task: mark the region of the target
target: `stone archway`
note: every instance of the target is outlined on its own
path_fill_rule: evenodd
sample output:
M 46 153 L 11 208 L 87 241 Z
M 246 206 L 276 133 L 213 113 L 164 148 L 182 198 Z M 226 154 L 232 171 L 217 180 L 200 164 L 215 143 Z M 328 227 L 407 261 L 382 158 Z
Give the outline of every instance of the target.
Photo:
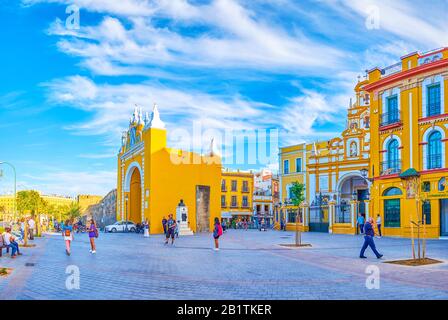
M 135 167 L 132 172 L 130 180 L 129 191 L 129 203 L 128 220 L 133 221 L 131 222 L 137 223 L 141 221 L 141 211 L 142 207 L 141 202 L 142 204 L 141 174 L 138 168 Z

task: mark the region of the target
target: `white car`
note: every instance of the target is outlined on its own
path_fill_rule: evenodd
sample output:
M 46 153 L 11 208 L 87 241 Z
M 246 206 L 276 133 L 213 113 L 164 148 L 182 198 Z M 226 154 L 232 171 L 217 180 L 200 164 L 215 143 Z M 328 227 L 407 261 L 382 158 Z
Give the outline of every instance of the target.
M 111 233 L 120 232 L 125 232 L 127 228 L 128 233 L 129 232 L 135 232 L 136 228 L 136 225 L 131 221 L 127 221 L 127 223 L 124 221 L 118 221 L 113 224 L 105 227 L 105 232 L 113 232 Z

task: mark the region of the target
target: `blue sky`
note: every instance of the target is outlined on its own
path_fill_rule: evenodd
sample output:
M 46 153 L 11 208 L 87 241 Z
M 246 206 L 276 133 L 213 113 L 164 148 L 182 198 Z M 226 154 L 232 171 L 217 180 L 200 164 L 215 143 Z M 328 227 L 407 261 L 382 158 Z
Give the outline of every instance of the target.
M 279 144 L 284 145 L 329 138 L 339 134 L 345 125 L 345 114 L 358 75 L 364 76 L 364 70 L 377 66 L 383 67 L 398 61 L 400 56 L 413 51 L 425 51 L 448 45 L 448 0 L 412 1 L 296 0 L 119 0 L 0 0 L 0 20 L 2 49 L 0 53 L 0 161 L 10 161 L 17 167 L 19 189 L 35 188 L 47 193 L 74 195 L 81 193 L 105 194 L 116 185 L 116 154 L 120 145 L 120 137 L 136 104 L 150 112 L 154 102 L 158 103 L 162 118 L 170 132 L 180 128 L 190 132 L 195 123 L 206 129 L 262 130 L 276 127 L 279 131 Z M 74 4 L 79 8 L 80 28 L 75 30 L 66 28 L 66 7 Z M 12 186 L 9 169 L 5 168 L 0 182 L 0 193 L 11 192 Z M 366 23 L 373 13 L 376 28 L 368 28 Z M 209 137 L 202 141 L 194 141 L 193 148 L 199 150 Z M 261 167 L 240 165 L 244 169 Z M 275 169 L 276 160 L 268 166 Z

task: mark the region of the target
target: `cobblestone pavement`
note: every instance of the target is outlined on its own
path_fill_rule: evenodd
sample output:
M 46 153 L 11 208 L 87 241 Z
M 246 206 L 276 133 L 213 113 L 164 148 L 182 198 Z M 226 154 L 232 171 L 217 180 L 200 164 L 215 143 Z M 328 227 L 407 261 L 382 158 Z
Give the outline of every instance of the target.
M 274 231 L 260 232 L 256 230 L 229 230 L 221 239 L 222 249 L 218 252 L 211 250 L 213 240 L 209 233 L 179 238 L 173 246 L 163 244 L 162 236 L 156 235 L 146 239 L 136 234 L 101 234 L 97 242 L 97 255 L 90 254 L 87 234 L 78 235 L 74 241 L 71 256 L 66 257 L 64 243 L 60 235 L 49 235 L 35 240 L 36 248 L 23 248 L 24 255 L 14 260 L 5 255 L 0 260 L 0 267 L 10 267 L 15 269 L 10 276 L 0 279 L 0 299 L 233 299 L 448 299 L 448 240 L 428 240 L 428 256 L 442 260 L 442 264 L 418 267 L 398 266 L 384 263 L 383 261 L 410 258 L 410 240 L 391 238 L 376 239 L 377 246 L 385 259 L 377 260 L 371 251 L 367 251 L 368 259 L 357 259 L 363 239 L 359 236 L 307 233 L 303 235 L 304 242 L 311 243 L 312 248 L 290 249 L 279 245 L 294 242 L 294 233 Z M 66 268 L 72 264 L 80 268 L 80 289 L 68 290 L 65 285 L 67 277 Z M 380 268 L 380 289 L 366 289 L 367 276 L 366 268 L 372 264 Z

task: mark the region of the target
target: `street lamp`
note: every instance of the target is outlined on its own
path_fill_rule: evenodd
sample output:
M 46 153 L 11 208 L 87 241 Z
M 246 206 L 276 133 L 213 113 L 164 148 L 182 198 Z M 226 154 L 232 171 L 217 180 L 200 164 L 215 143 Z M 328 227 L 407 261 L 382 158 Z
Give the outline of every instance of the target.
M 17 187 L 16 170 L 14 166 L 10 163 L 5 161 L 0 161 L 0 165 L 5 164 L 5 165 L 9 165 L 13 170 L 14 174 L 14 211 L 14 216 L 13 220 L 17 219 L 16 218 L 17 212 L 17 193 L 16 195 Z

